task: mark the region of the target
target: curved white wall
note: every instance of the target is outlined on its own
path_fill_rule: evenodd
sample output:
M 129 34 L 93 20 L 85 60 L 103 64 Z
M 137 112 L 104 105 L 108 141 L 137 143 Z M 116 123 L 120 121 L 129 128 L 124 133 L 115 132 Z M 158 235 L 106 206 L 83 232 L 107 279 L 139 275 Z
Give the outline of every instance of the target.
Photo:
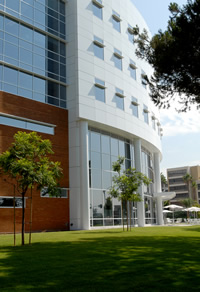
M 92 0 L 68 0 L 66 7 L 67 23 L 66 27 L 67 31 L 67 75 L 68 91 L 69 125 L 70 168 L 71 206 L 70 208 L 73 219 L 74 229 L 81 228 L 77 222 L 81 222 L 81 205 L 76 203 L 81 200 L 81 188 L 80 155 L 81 135 L 80 131 L 81 127 L 79 123 L 83 120 L 90 125 L 115 133 L 133 140 L 135 138 L 140 138 L 143 145 L 153 153 L 161 153 L 161 143 L 157 123 L 159 119 L 159 114 L 157 110 L 150 100 L 148 90 L 143 87 L 141 83 L 141 78 L 142 70 L 147 74 L 151 74 L 152 70 L 150 66 L 145 62 L 137 58 L 135 54 L 135 45 L 128 40 L 128 25 L 134 26 L 137 24 L 141 29 L 145 28 L 149 31 L 147 26 L 144 20 L 130 0 L 102 0 L 103 8 L 103 19 L 101 20 L 93 14 Z M 106 90 L 105 104 L 95 99 L 95 77 L 105 82 Z M 104 60 L 95 57 L 93 47 L 94 35 L 104 41 Z M 124 91 L 124 111 L 117 108 L 114 99 L 116 87 Z M 123 60 L 123 70 L 121 71 L 114 66 L 113 58 L 114 48 L 122 52 Z M 117 12 L 120 16 L 121 22 L 121 34 L 113 28 L 112 19 L 113 10 Z M 135 117 L 132 113 L 131 107 L 131 96 L 138 98 L 138 102 L 139 118 Z M 136 80 L 131 78 L 129 69 L 130 59 L 134 61 L 137 67 L 136 74 Z M 148 107 L 149 113 L 149 124 L 144 123 L 143 108 L 144 103 Z M 156 131 L 152 126 L 152 118 L 155 114 L 156 119 Z M 86 184 L 88 183 L 88 179 L 86 179 Z

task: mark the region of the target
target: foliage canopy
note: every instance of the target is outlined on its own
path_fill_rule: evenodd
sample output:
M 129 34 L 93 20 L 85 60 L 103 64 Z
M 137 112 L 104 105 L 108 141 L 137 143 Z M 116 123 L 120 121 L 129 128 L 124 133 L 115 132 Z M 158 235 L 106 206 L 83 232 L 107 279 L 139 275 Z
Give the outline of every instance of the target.
M 169 7 L 171 14 L 166 31 L 162 32 L 161 30 L 150 39 L 146 30 L 144 30 L 141 34 L 137 25 L 133 30 L 135 37 L 136 35 L 135 41 L 137 45 L 136 55 L 140 58 L 145 59 L 153 67 L 154 71 L 153 75 L 149 78 L 145 77 L 150 87 L 152 99 L 156 105 L 165 108 L 170 106 L 171 100 L 177 98 L 180 104 L 179 111 L 185 111 L 190 108 L 192 104 L 200 106 L 200 75 L 199 71 L 200 65 L 200 0 L 188 0 L 186 5 L 181 8 L 175 3 L 171 3 Z
M 22 215 L 22 244 L 24 244 L 24 215 L 25 211 L 24 204 L 24 200 L 28 189 L 36 187 L 39 190 L 43 188 L 44 186 L 47 187 L 47 191 L 52 195 L 58 195 L 58 180 L 62 174 L 62 170 L 60 167 L 60 163 L 51 161 L 49 155 L 53 154 L 51 142 L 48 140 L 43 140 L 37 133 L 33 132 L 29 133 L 23 132 L 19 132 L 14 135 L 14 141 L 11 147 L 0 155 L 0 174 L 5 177 L 5 181 L 11 183 L 16 186 L 16 191 L 21 195 L 22 199 L 22 206 L 23 210 Z

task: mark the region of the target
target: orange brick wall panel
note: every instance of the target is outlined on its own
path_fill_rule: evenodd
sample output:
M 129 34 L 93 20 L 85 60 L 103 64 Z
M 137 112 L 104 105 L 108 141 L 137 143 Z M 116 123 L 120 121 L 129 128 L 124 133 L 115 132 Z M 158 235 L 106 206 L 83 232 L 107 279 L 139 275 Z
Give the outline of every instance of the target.
M 51 139 L 53 150 L 55 154 L 51 157 L 53 161 L 60 161 L 63 169 L 63 176 L 60 182 L 61 187 L 69 188 L 69 168 L 68 145 L 68 112 L 63 109 L 57 108 L 53 106 L 41 103 L 21 97 L 10 94 L 4 92 L 0 92 L 0 112 L 48 123 L 56 125 L 55 131 L 55 135 L 51 135 L 39 133 L 43 139 Z M 69 198 L 40 198 L 40 192 L 33 191 L 33 224 L 32 231 L 49 230 L 69 230 Z M 18 131 L 24 131 L 26 130 L 2 125 L 0 127 L 0 152 L 4 151 L 9 147 L 13 141 L 13 135 Z M 8 208 L 4 209 L 0 207 L 0 232 L 13 232 L 13 208 Z M 13 186 L 8 184 L 0 177 L 0 196 L 13 196 Z M 26 199 L 26 203 L 25 218 L 27 223 L 24 230 L 29 230 L 30 212 L 30 199 Z M 21 209 L 16 209 L 17 219 L 17 232 L 21 231 Z M 29 197 L 30 193 L 26 195 Z

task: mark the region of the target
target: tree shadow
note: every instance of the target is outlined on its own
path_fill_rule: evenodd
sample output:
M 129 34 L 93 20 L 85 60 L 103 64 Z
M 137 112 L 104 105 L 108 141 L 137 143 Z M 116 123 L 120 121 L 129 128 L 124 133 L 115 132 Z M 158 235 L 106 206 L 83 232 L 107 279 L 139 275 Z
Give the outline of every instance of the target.
M 78 241 L 70 241 L 38 243 L 34 243 L 30 246 L 18 247 L 14 248 L 9 246 L 0 248 L 0 291 L 88 291 L 166 291 L 199 291 L 200 287 L 200 260 L 199 237 L 136 237 L 127 234 L 127 237 L 114 237 L 84 238 Z

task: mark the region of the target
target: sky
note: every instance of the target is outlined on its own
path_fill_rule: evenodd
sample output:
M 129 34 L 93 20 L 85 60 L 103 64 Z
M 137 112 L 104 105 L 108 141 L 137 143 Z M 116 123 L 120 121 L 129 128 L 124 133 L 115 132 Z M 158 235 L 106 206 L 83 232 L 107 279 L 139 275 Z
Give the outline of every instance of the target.
M 186 113 L 177 113 L 176 108 L 172 106 L 167 110 L 160 110 L 161 123 L 163 129 L 162 148 L 163 158 L 161 164 L 161 170 L 166 176 L 166 169 L 169 168 L 194 165 L 200 165 L 200 125 L 199 121 L 200 115 L 200 111 L 197 111 L 195 107 L 190 111 Z M 181 6 L 187 3 L 187 0 L 132 0 L 133 3 L 142 15 L 151 31 L 152 35 L 158 32 L 158 29 L 165 30 L 167 26 L 167 22 L 170 14 L 168 8 L 170 2 L 175 2 Z

